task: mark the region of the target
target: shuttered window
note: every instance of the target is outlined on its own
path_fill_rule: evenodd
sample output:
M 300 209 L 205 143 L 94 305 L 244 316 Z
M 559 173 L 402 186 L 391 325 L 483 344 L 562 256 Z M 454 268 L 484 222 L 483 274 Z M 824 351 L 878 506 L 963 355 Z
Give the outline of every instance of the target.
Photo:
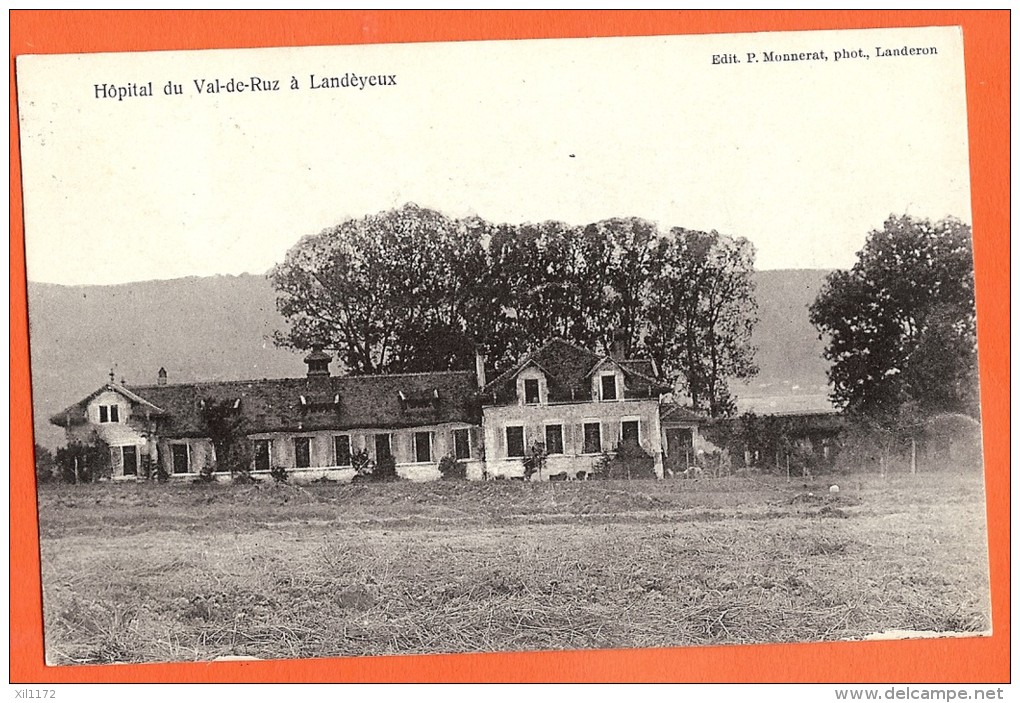
M 602 452 L 601 429 L 601 424 L 598 422 L 586 422 L 583 427 L 584 439 L 584 445 L 583 452 L 586 454 L 594 454 Z
M 391 441 L 391 436 L 388 434 L 377 434 L 375 437 L 376 463 L 388 459 L 392 456 Z
M 525 404 L 538 404 L 540 401 L 539 386 L 539 381 L 536 379 L 525 379 L 524 383 L 525 397 Z
M 266 438 L 261 440 L 254 440 L 253 445 L 254 469 L 258 471 L 268 471 L 271 466 L 271 441 Z
M 413 437 L 415 461 L 419 463 L 427 463 L 432 461 L 431 442 L 432 436 L 432 432 L 415 432 Z
M 335 466 L 350 466 L 352 462 L 351 457 L 350 435 L 339 435 L 334 437 Z
M 298 437 L 294 439 L 295 445 L 295 466 L 298 468 L 307 468 L 311 466 L 310 455 L 310 437 Z
M 524 442 L 524 428 L 521 426 L 506 426 L 507 452 L 507 457 L 524 457 L 525 453 Z
M 545 435 L 546 453 L 551 455 L 554 454 L 563 454 L 563 426 L 559 424 L 547 425 L 545 428 Z
M 627 443 L 637 445 L 640 443 L 639 425 L 639 420 L 626 420 L 621 423 L 621 439 L 622 443 Z
M 617 399 L 617 389 L 616 374 L 609 374 L 601 376 L 602 401 L 613 401 Z
M 459 460 L 471 458 L 470 441 L 470 429 L 458 429 L 453 432 L 454 440 L 454 450 L 455 458 Z

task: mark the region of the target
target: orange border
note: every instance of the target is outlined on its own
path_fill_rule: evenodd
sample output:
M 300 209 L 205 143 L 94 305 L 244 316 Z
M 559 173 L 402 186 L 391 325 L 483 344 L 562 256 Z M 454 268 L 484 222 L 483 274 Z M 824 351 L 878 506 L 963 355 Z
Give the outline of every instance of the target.
M 1009 233 L 1009 12 L 856 11 L 852 12 L 510 12 L 229 12 L 225 11 L 99 12 L 11 11 L 10 16 L 11 60 L 11 197 L 10 268 L 11 333 L 10 678 L 11 682 L 490 681 L 793 681 L 1006 682 L 1009 678 Z M 716 647 L 677 649 L 361 658 L 318 660 L 45 668 L 43 661 L 37 518 L 35 509 L 23 229 L 13 57 L 19 54 L 352 44 L 497 39 L 683 34 L 958 24 L 964 28 L 975 243 L 975 253 L 993 603 L 994 637 L 982 639 Z

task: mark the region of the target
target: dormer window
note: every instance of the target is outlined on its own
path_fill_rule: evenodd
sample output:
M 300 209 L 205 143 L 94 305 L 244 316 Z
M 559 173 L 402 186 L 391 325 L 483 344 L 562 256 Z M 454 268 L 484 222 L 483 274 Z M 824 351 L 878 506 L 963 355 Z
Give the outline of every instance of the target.
M 604 374 L 600 377 L 601 385 L 601 401 L 614 401 L 618 399 L 617 384 L 617 377 L 615 373 Z
M 431 389 L 431 391 L 414 391 L 406 393 L 402 390 L 397 393 L 405 409 L 428 409 L 438 404 L 439 398 L 438 389 Z
M 539 404 L 540 400 L 539 379 L 524 379 L 524 388 L 525 404 Z

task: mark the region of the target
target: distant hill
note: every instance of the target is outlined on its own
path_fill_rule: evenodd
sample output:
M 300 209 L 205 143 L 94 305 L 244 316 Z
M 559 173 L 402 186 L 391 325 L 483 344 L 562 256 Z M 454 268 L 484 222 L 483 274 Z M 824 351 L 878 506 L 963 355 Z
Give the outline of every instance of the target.
M 737 396 L 775 396 L 791 394 L 804 395 L 828 394 L 826 373 L 829 366 L 822 356 L 824 345 L 809 320 L 809 308 L 823 285 L 827 270 L 773 270 L 758 272 L 756 276 L 759 322 L 752 337 L 757 349 L 756 359 L 760 370 L 756 378 L 735 388 Z
M 51 447 L 63 444 L 63 432 L 48 423 L 48 418 L 107 382 L 110 370 L 131 384 L 155 383 L 158 368 L 166 367 L 170 382 L 298 376 L 304 374 L 303 355 L 274 347 L 270 335 L 282 326 L 271 284 L 261 276 L 244 275 L 188 278 L 107 286 L 68 286 L 28 283 L 34 421 L 37 441 Z M 822 345 L 807 318 L 807 309 L 819 289 L 826 272 L 813 270 L 764 271 L 756 274 L 761 321 L 754 335 L 761 372 L 753 382 L 738 389 L 745 396 L 773 396 L 791 393 L 825 393 L 825 363 L 821 357 Z

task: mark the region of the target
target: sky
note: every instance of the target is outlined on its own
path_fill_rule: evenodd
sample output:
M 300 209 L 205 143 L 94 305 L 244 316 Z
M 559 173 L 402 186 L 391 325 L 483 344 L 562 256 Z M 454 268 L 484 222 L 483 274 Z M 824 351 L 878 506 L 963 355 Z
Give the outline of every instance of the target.
M 638 216 L 668 227 L 714 230 L 753 241 L 759 269 L 849 267 L 868 234 L 892 214 L 971 221 L 962 40 L 958 27 L 673 37 L 586 39 L 21 57 L 17 63 L 28 279 L 64 284 L 107 284 L 198 275 L 265 273 L 301 238 L 347 220 L 414 202 L 454 216 L 477 215 L 494 222 L 562 221 L 580 225 L 611 217 Z M 197 81 L 249 81 L 279 82 L 277 91 L 199 92 Z M 396 85 L 320 88 L 323 77 L 392 76 Z M 97 86 L 147 87 L 151 80 L 152 97 L 96 98 Z M 825 52 L 828 61 L 762 61 L 765 52 Z M 936 54 L 880 58 L 877 47 L 936 47 Z M 835 61 L 840 49 L 869 56 Z M 182 95 L 164 95 L 168 81 L 181 85 Z M 735 54 L 742 63 L 711 63 L 725 54 Z

